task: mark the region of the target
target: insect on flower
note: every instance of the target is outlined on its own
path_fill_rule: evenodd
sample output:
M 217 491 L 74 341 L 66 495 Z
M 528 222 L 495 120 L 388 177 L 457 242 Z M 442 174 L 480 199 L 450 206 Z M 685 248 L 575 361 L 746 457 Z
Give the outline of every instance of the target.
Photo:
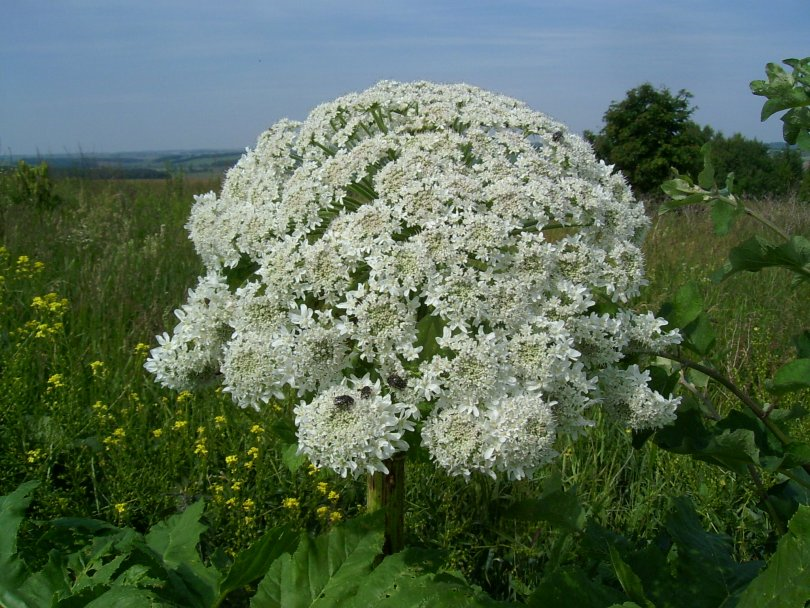
M 387 378 L 388 385 L 395 389 L 404 389 L 407 387 L 407 383 L 405 379 L 396 374 L 390 374 Z
M 349 395 L 339 395 L 334 398 L 334 404 L 339 410 L 344 411 L 348 410 L 355 402 L 354 398 Z
M 370 398 L 373 394 L 373 390 L 371 386 L 363 386 L 360 390 L 360 394 L 361 398 L 366 399 Z

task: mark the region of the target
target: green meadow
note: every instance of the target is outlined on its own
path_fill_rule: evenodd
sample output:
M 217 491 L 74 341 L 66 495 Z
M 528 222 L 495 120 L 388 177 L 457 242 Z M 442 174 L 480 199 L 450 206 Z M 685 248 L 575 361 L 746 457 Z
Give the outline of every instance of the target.
M 207 528 L 200 547 L 205 559 L 226 559 L 244 549 L 267 529 L 282 524 L 319 534 L 364 511 L 366 484 L 314 468 L 297 456 L 289 405 L 271 404 L 260 412 L 239 409 L 215 385 L 195 393 L 178 393 L 159 387 L 142 367 L 157 334 L 176 323 L 173 314 L 202 269 L 184 228 L 195 194 L 219 189 L 219 179 L 171 177 L 159 180 L 95 180 L 67 178 L 54 182 L 58 203 L 44 207 L 12 201 L 6 194 L 7 175 L 0 184 L 0 495 L 8 494 L 25 481 L 40 480 L 19 539 L 31 563 L 44 560 L 49 547 L 40 540 L 40 523 L 60 517 L 91 517 L 143 530 L 203 498 Z M 581 539 L 549 524 L 515 516 L 514 508 L 559 487 L 578 496 L 588 520 L 635 541 L 653 540 L 663 525 L 673 496 L 690 498 L 705 530 L 730 536 L 737 560 L 764 559 L 774 550 L 775 531 L 761 500 L 761 489 L 776 481 L 741 475 L 647 443 L 634 448 L 632 436 L 607 424 L 559 450 L 562 457 L 539 479 L 514 483 L 474 477 L 469 483 L 447 476 L 428 463 L 408 463 L 406 544 L 447 550 L 447 564 L 498 599 L 523 599 L 551 566 L 586 563 L 590 551 Z M 635 307 L 656 311 L 686 283 L 697 284 L 718 340 L 713 365 L 761 402 L 786 408 L 798 402 L 797 392 L 778 398 L 767 392 L 764 382 L 794 354 L 790 337 L 807 323 L 808 286 L 792 287 L 787 272 L 740 273 L 717 285 L 710 278 L 732 247 L 760 229 L 743 218 L 726 237 L 714 236 L 710 215 L 697 209 L 657 216 L 655 202 L 649 202 L 652 224 L 646 243 L 649 284 Z M 810 206 L 789 198 L 754 201 L 761 213 L 794 234 L 810 234 Z M 741 407 L 718 388 L 708 391 L 720 413 Z M 791 430 L 794 438 L 810 439 L 806 420 Z

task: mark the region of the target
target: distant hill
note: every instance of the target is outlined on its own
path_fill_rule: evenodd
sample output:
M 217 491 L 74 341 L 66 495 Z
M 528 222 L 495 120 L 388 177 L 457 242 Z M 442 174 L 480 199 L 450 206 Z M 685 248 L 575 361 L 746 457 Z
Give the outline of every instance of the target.
M 28 164 L 37 165 L 44 161 L 48 164 L 52 177 L 122 178 L 135 179 L 164 178 L 179 174 L 194 176 L 211 176 L 222 175 L 239 160 L 244 151 L 226 150 L 188 150 L 184 151 L 154 151 L 99 154 L 57 154 L 10 156 L 0 158 L 0 168 L 15 166 L 21 160 Z

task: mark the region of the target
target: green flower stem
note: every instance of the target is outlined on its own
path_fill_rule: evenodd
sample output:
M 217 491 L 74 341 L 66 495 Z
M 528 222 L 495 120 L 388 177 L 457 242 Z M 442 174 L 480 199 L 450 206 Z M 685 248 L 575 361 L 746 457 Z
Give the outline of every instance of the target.
M 685 358 L 680 357 L 672 354 L 662 354 L 663 357 L 676 361 L 685 367 L 694 369 L 708 376 L 726 388 L 731 392 L 747 407 L 752 411 L 783 445 L 790 443 L 791 439 L 772 421 L 768 417 L 767 412 L 755 401 L 732 382 L 716 370 Z
M 380 510 L 385 510 L 385 539 L 383 549 L 384 554 L 389 555 L 401 551 L 404 547 L 404 509 L 405 487 L 405 454 L 398 454 L 384 462 L 389 471 L 387 475 L 379 472 L 369 475 L 367 479 L 367 512 L 371 513 Z
M 786 532 L 786 528 L 784 523 L 775 508 L 759 473 L 754 465 L 749 464 L 747 467 L 750 474 L 760 496 L 780 536 L 783 536 Z
M 775 232 L 785 240 L 790 240 L 791 237 L 788 234 L 765 217 L 761 215 L 756 211 L 745 205 L 743 206 L 745 213 L 746 213 L 755 219 Z

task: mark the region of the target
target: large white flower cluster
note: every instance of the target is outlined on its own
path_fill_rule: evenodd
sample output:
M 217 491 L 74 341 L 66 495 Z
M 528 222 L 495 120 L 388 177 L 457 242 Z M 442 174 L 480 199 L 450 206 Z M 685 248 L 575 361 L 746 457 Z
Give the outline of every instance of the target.
M 164 334 L 145 365 L 164 384 L 181 390 L 216 372 L 239 406 L 254 406 L 295 393 L 299 448 L 317 465 L 330 467 L 344 475 L 387 470 L 383 461 L 408 448 L 406 433 L 418 433 L 435 462 L 452 474 L 467 476 L 474 472 L 523 478 L 554 457 L 556 440 L 590 425 L 589 411 L 597 404 L 634 429 L 656 428 L 672 420 L 678 400 L 655 393 L 632 357 L 679 341 L 677 333 L 661 331 L 665 321 L 624 308 L 644 283 L 640 242 L 649 221 L 622 178 L 596 159 L 587 144 L 560 124 L 517 101 L 466 85 L 382 82 L 363 93 L 348 95 L 316 108 L 304 122 L 281 121 L 269 129 L 228 174 L 219 197 L 212 193 L 197 197 L 187 228 L 208 271 L 177 316 L 181 319 L 172 336 Z

